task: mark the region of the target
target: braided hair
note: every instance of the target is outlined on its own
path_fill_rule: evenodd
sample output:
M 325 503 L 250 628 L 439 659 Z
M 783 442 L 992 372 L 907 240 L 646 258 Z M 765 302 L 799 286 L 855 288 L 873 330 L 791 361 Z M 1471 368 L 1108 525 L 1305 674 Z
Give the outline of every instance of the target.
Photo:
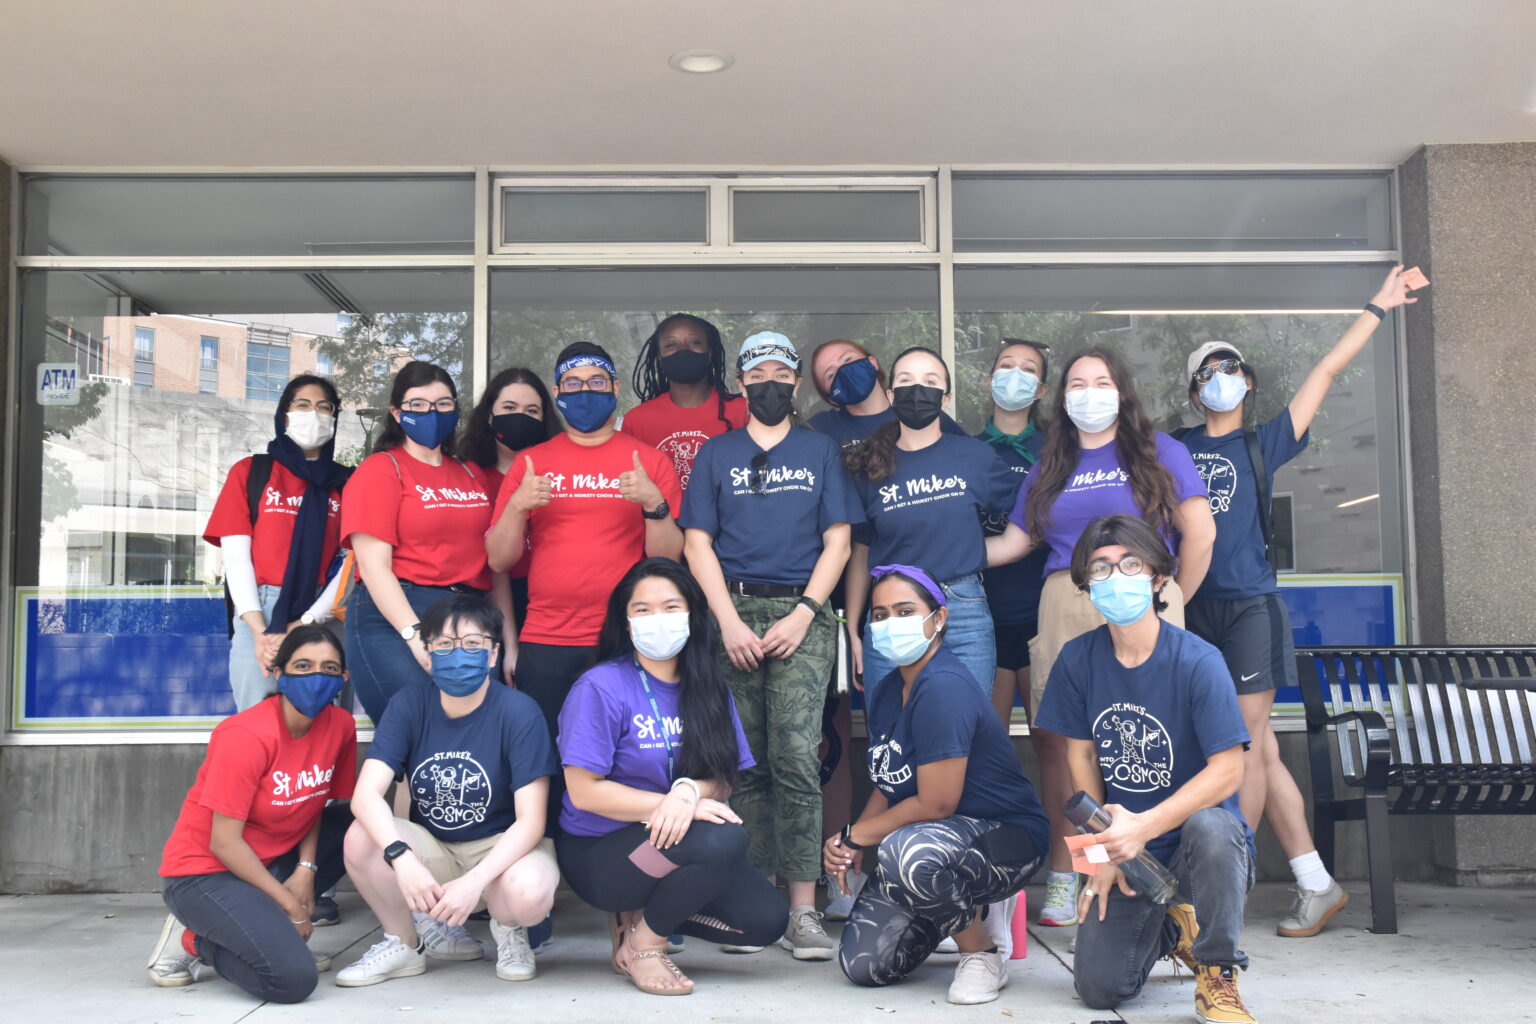
M 725 355 L 720 333 L 716 326 L 704 318 L 689 313 L 676 313 L 662 319 L 643 345 L 631 379 L 638 401 L 643 402 L 656 398 L 669 389 L 670 382 L 661 367 L 659 349 L 661 335 L 671 326 L 678 323 L 690 323 L 699 327 L 706 336 L 710 363 L 709 380 L 716 398 L 718 418 L 728 431 L 733 428 L 725 409 L 727 399 L 735 396 L 727 390 L 725 379 Z

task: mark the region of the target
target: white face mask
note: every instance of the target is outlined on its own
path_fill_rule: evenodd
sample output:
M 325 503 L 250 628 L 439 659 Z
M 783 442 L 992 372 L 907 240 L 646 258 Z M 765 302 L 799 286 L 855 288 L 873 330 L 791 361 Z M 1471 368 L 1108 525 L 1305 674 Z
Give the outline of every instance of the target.
M 669 659 L 677 655 L 689 639 L 689 613 L 683 610 L 628 618 L 632 641 L 637 652 L 645 657 L 659 661 Z
M 332 439 L 335 431 L 335 421 L 334 416 L 313 410 L 289 411 L 287 418 L 286 435 L 300 447 L 306 449 L 314 449 L 320 447 Z
M 1107 428 L 1117 419 L 1119 410 L 1119 392 L 1113 388 L 1092 387 L 1068 392 L 1065 397 L 1065 407 L 1068 416 L 1077 427 L 1086 433 L 1096 433 Z

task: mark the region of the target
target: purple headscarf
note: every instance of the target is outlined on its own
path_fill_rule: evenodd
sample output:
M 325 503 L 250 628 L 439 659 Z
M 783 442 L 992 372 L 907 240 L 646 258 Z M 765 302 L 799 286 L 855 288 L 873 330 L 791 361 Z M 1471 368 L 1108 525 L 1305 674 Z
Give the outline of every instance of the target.
M 940 585 L 924 570 L 915 566 L 896 564 L 888 564 L 875 567 L 870 571 L 872 579 L 877 581 L 886 576 L 895 573 L 910 578 L 928 592 L 940 607 L 947 607 L 947 599 Z

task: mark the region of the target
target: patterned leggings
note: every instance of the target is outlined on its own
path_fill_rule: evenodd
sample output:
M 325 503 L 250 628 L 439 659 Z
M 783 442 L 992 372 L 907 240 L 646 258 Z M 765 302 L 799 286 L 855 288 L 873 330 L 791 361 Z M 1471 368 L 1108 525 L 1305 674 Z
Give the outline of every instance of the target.
M 839 946 L 839 962 L 846 976 L 857 985 L 882 986 L 901 980 L 922 964 L 942 939 L 970 925 L 977 910 L 1019 892 L 1044 859 L 1028 830 L 958 815 L 946 820 L 914 823 L 894 831 L 880 843 L 874 867 L 851 912 Z

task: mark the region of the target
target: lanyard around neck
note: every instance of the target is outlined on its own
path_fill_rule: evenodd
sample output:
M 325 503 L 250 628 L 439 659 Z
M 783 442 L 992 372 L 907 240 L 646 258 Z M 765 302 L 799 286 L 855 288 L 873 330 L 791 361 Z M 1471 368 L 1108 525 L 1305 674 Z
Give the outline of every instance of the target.
M 651 687 L 648 674 L 636 659 L 634 664 L 653 714 L 653 718 L 664 743 L 667 760 L 667 777 L 669 782 L 675 779 L 675 754 L 672 739 L 668 731 Z

